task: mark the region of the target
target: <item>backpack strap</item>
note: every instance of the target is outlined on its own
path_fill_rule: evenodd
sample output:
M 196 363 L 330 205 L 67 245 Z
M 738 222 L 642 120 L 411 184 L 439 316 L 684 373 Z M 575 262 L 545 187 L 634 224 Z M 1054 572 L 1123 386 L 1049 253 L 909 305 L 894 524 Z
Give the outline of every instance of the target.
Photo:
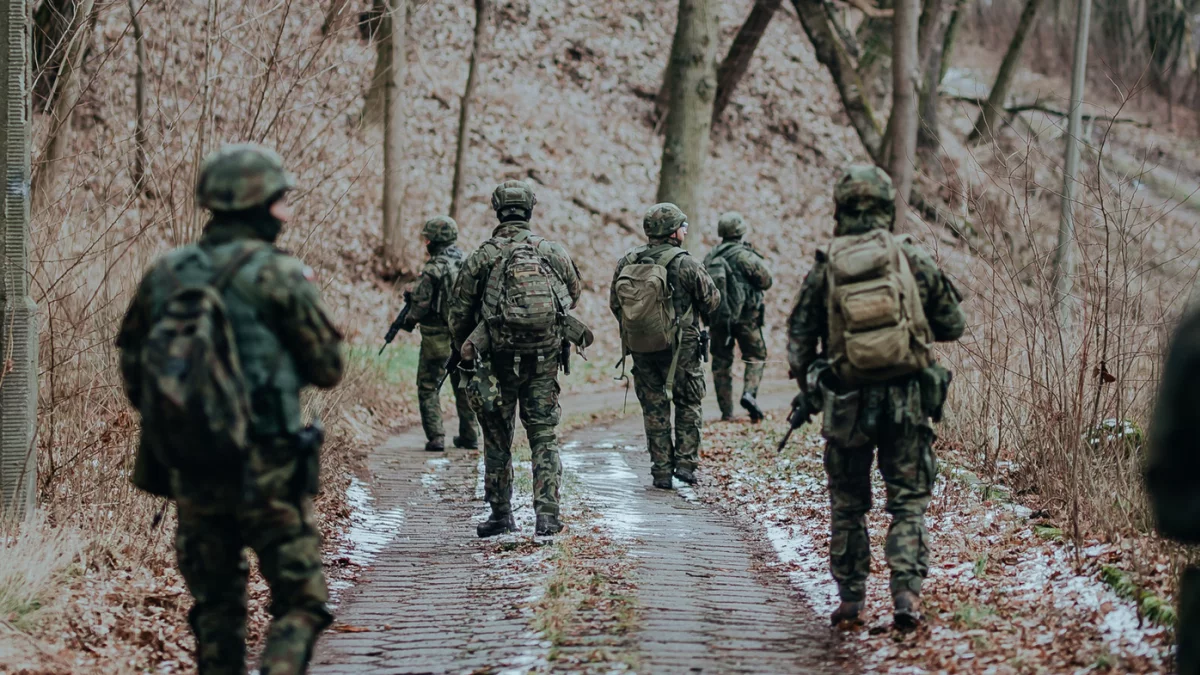
M 673 401 L 674 378 L 676 373 L 680 355 L 684 322 L 690 322 L 693 312 L 693 307 L 690 301 L 683 315 L 676 320 L 676 335 L 671 362 L 666 377 L 666 397 L 669 402 Z M 681 247 L 673 246 L 665 251 L 658 254 L 656 262 L 666 269 L 675 258 L 688 252 Z
M 236 275 L 255 255 L 266 247 L 262 245 L 251 244 L 244 247 L 217 274 L 211 283 L 219 293 L 223 293 Z

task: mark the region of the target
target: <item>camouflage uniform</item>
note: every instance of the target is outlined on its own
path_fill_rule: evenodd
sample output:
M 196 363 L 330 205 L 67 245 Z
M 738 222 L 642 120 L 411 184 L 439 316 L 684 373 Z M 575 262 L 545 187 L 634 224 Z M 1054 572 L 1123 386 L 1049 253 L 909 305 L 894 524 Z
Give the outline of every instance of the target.
M 1200 309 L 1195 295 L 1184 312 L 1167 353 L 1161 385 L 1150 428 L 1149 447 L 1144 469 L 1147 491 L 1158 532 L 1163 536 L 1186 545 L 1200 544 L 1200 450 L 1196 441 L 1198 436 L 1197 413 L 1200 409 L 1200 388 L 1196 383 L 1200 377 Z M 1200 567 L 1193 564 L 1185 568 L 1179 583 L 1178 595 L 1176 672 L 1182 675 L 1200 674 Z
M 481 368 L 469 386 L 494 393 L 491 412 L 475 406 L 483 433 L 485 462 L 485 497 L 492 510 L 491 522 L 511 524 L 513 471 L 511 449 L 518 406 L 521 420 L 529 440 L 532 455 L 535 511 L 541 521 L 547 517 L 558 523 L 561 466 L 555 429 L 560 419 L 558 372 L 559 358 L 558 353 L 541 358 L 518 358 L 512 353 L 480 354 L 489 365 L 488 372 Z M 461 269 L 450 307 L 449 323 L 455 347 L 460 349 L 482 320 L 484 292 L 493 263 L 501 255 L 500 244 L 530 229 L 529 220 L 536 200 L 530 188 L 522 181 L 508 181 L 498 187 L 493 197 L 493 205 L 502 223 L 494 229 L 491 238 L 469 256 Z M 564 248 L 554 242 L 544 242 L 549 264 L 567 288 L 573 307 L 582 292 L 577 268 Z M 480 535 L 486 537 L 485 528 L 481 525 Z
M 132 482 L 142 490 L 171 498 L 177 507 L 176 551 L 180 570 L 195 601 L 188 618 L 196 638 L 198 671 L 204 675 L 245 673 L 245 638 L 247 566 L 244 548 L 253 548 L 272 593 L 272 622 L 262 657 L 261 673 L 275 675 L 305 672 L 317 634 L 332 622 L 322 567 L 320 537 L 313 520 L 311 498 L 317 481 L 316 454 L 299 456 L 296 441 L 302 428 L 299 393 L 303 386 L 333 387 L 342 377 L 341 336 L 328 319 L 310 271 L 302 262 L 268 245 L 283 224 L 268 213 L 268 205 L 293 185 L 276 154 L 259 147 L 229 146 L 208 159 L 202 169 L 197 201 L 215 212 L 198 245 L 211 256 L 217 269 L 249 246 L 261 248 L 235 274 L 225 293 L 243 372 L 250 390 L 252 446 L 247 464 L 215 479 L 203 479 L 160 464 L 150 446 L 172 440 L 152 438 L 143 431 Z M 136 408 L 141 398 L 141 349 L 165 295 L 172 289 L 171 253 L 145 275 L 123 320 L 117 342 L 126 394 Z
M 904 590 L 918 595 L 928 570 L 927 538 L 924 520 L 936 471 L 930 414 L 941 415 L 923 405 L 922 395 L 931 396 L 939 386 L 943 397 L 949 374 L 937 365 L 912 375 L 854 389 L 833 381 L 831 385 L 842 407 L 833 408 L 828 395 L 825 402 L 826 462 L 832 513 L 830 553 L 832 570 L 843 602 L 857 603 L 863 601 L 870 556 L 866 517 L 871 505 L 870 471 L 876 447 L 887 494 L 886 509 L 892 517 L 885 552 L 891 571 L 891 590 L 894 597 Z M 879 228 L 891 230 L 894 213 L 894 190 L 886 174 L 873 167 L 853 167 L 834 189 L 837 208 L 835 236 L 860 234 Z M 806 277 L 789 322 L 789 363 L 792 376 L 804 383 L 805 374 L 819 357 L 818 344 L 828 345 L 826 258 L 819 250 L 816 263 Z M 928 254 L 909 241 L 902 241 L 901 247 L 915 277 L 926 317 L 936 341 L 953 341 L 960 337 L 966 327 L 958 292 Z M 830 434 L 832 426 L 842 426 L 841 433 Z
M 773 283 L 772 275 L 763 258 L 749 243 L 742 240 L 747 230 L 742 216 L 735 212 L 723 214 L 718 223 L 718 233 L 724 241 L 711 251 L 705 262 L 716 256 L 724 256 L 745 281 L 748 292 L 742 315 L 730 325 L 714 324 L 711 328 L 711 345 L 712 365 L 715 393 L 723 419 L 731 419 L 733 414 L 733 367 L 735 342 L 745 364 L 743 395 L 756 400 L 768 353 L 762 330 L 765 314 L 764 291 L 769 290 Z
M 677 346 L 679 352 L 673 386 L 675 417 L 674 443 L 672 441 L 671 406 L 666 393 L 667 378 L 673 356 L 671 349 L 653 353 L 632 353 L 635 390 L 642 408 L 653 479 L 659 487 L 670 487 L 672 474 L 693 483 L 692 475 L 698 465 L 702 423 L 702 400 L 705 394 L 705 378 L 701 363 L 699 322 L 719 305 L 720 295 L 701 263 L 686 253 L 677 256 L 667 264 L 668 287 L 672 290 L 675 315 L 683 324 L 682 340 Z M 639 256 L 636 249 L 627 252 L 617 264 L 610 293 L 610 309 L 620 323 L 621 311 L 616 291 L 616 280 L 631 258 L 647 260 L 681 244 L 673 233 L 686 222 L 686 217 L 674 204 L 658 204 L 647 212 L 643 224 L 649 244 Z M 692 309 L 690 321 L 683 319 Z
M 458 370 L 446 375 L 445 365 L 451 353 L 451 339 L 445 311 L 453 292 L 451 270 L 460 267 L 466 254 L 454 244 L 457 238 L 457 224 L 449 217 L 435 217 L 425 224 L 424 235 L 428 242 L 429 259 L 411 292 L 410 307 L 403 329 L 410 331 L 419 324 L 421 332 L 420 361 L 417 374 L 418 397 L 423 429 L 428 442 L 426 449 L 442 450 L 444 434 L 438 385 L 444 376 L 450 381 L 454 394 L 460 432 L 453 440 L 457 447 L 477 447 L 476 417 L 469 405 Z

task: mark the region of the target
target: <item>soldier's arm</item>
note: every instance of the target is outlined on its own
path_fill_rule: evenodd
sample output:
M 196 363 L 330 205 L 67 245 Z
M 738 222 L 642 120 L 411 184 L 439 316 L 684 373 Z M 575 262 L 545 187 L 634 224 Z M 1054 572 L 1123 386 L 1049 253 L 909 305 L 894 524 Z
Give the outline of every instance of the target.
M 709 275 L 700 262 L 689 255 L 681 255 L 678 259 L 680 263 L 679 274 L 680 282 L 692 297 L 694 305 L 700 313 L 703 319 L 707 321 L 709 315 L 720 306 L 720 293 Z
M 567 287 L 569 294 L 572 299 L 571 309 L 575 307 L 582 294 L 582 284 L 578 269 L 568 253 L 561 245 L 553 242 L 552 247 L 553 254 L 550 258 L 552 265 Z
M 436 288 L 436 283 L 431 269 L 427 266 L 425 270 L 415 283 L 410 296 L 410 308 L 403 329 L 411 330 L 432 311 L 434 296 Z
M 823 253 L 818 253 L 817 261 L 804 279 L 788 324 L 788 359 L 791 376 L 797 379 L 803 379 L 808 368 L 820 355 L 820 342 L 825 339 L 828 323 L 826 300 L 826 288 L 825 259 Z
M 140 283 L 122 320 L 115 344 L 119 354 L 119 361 L 124 393 L 129 401 L 135 408 L 139 406 L 142 380 L 140 357 L 143 342 L 149 330 L 151 321 L 150 294 L 148 288 L 150 275 L 148 273 Z
M 475 320 L 483 290 L 480 286 L 483 278 L 483 260 L 482 249 L 478 249 L 469 256 L 461 269 L 455 286 L 449 298 L 449 323 L 454 345 L 461 347 L 475 327 Z
M 312 270 L 302 262 L 289 256 L 279 255 L 262 267 L 258 282 L 274 311 L 274 326 L 284 346 L 291 355 L 303 380 L 320 388 L 331 388 L 341 380 L 344 372 L 344 360 L 341 350 L 343 338 L 329 318 L 320 299 L 319 292 L 313 281 Z
M 757 289 L 763 291 L 769 290 L 773 284 L 773 279 L 770 269 L 763 258 L 750 250 L 739 251 L 738 260 L 742 271 L 748 281 Z
M 965 331 L 966 320 L 960 304 L 962 298 L 958 291 L 930 256 L 924 250 L 907 241 L 902 247 L 909 260 L 911 268 L 922 296 L 923 307 L 935 340 L 941 342 L 958 340 Z
M 1144 471 L 1149 500 L 1157 529 L 1163 536 L 1186 543 L 1200 543 L 1200 448 L 1197 439 L 1196 411 L 1200 409 L 1200 387 L 1196 384 L 1200 376 L 1200 312 L 1190 311 L 1185 314 L 1173 339 L 1164 365 L 1161 386 L 1151 420 L 1149 444 Z

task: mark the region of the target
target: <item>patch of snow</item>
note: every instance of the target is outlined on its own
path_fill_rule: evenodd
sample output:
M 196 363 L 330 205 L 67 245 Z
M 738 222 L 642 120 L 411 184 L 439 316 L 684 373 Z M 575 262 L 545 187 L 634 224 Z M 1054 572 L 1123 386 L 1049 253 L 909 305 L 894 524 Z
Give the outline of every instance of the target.
M 346 492 L 347 501 L 351 511 L 349 527 L 346 534 L 347 548 L 342 552 L 353 564 L 363 567 L 368 566 L 375 556 L 381 550 L 397 536 L 404 523 L 404 509 L 395 508 L 379 513 L 374 506 L 374 498 L 364 484 L 353 476 Z
M 602 514 L 601 522 L 617 536 L 625 538 L 633 538 L 640 532 L 644 517 L 634 505 L 636 501 L 634 491 L 643 489 L 637 475 L 629 466 L 620 451 L 598 451 L 590 450 L 586 452 L 564 452 L 561 456 L 564 469 L 573 472 L 584 486 L 589 495 L 589 500 Z M 616 448 L 615 444 L 601 444 L 593 447 L 604 445 Z

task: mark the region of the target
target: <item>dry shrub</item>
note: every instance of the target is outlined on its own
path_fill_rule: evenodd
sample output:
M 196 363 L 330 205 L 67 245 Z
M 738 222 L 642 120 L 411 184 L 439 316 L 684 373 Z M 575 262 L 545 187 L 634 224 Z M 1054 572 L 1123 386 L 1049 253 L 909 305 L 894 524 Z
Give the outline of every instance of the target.
M 82 536 L 75 528 L 52 527 L 43 511 L 34 511 L 18 527 L 10 524 L 6 527 L 9 532 L 0 532 L 0 615 L 20 627 L 28 625 L 46 605 L 51 604 L 56 596 L 56 588 L 69 567 L 78 562 L 84 546 Z

